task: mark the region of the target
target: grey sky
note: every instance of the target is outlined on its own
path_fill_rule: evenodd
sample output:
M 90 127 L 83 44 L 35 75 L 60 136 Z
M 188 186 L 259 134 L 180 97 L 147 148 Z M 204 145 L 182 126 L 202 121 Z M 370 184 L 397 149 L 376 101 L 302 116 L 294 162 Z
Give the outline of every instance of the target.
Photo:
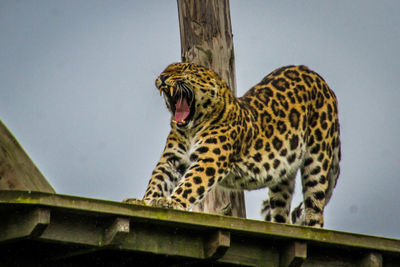
M 169 130 L 169 115 L 154 85 L 154 79 L 169 63 L 181 60 L 176 1 L 23 1 L 0 1 L 0 118 L 13 133 L 58 193 L 117 200 L 127 197 L 142 197 L 152 170 L 158 160 Z M 400 1 L 338 1 L 231 1 L 231 14 L 234 37 L 238 91 L 239 96 L 274 69 L 282 65 L 305 64 L 320 73 L 335 92 L 339 101 L 343 155 L 340 176 L 337 187 L 325 213 L 326 228 L 400 238 L 400 207 L 399 203 L 400 141 L 400 94 L 398 78 L 400 67 Z M 263 189 L 246 194 L 248 218 L 259 219 L 260 202 L 267 197 L 267 191 Z M 300 200 L 301 194 L 297 194 L 293 206 Z

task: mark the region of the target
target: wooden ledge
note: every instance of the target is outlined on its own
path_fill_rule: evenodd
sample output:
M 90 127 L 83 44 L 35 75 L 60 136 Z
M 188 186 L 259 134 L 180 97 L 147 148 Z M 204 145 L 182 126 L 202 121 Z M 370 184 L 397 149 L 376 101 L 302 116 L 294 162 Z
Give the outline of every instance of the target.
M 111 264 L 118 263 L 118 253 L 125 253 L 123 259 L 130 259 L 134 262 L 143 257 L 156 262 L 163 258 L 172 262 L 217 262 L 221 264 L 249 266 L 299 266 L 303 263 L 317 263 L 327 265 L 339 262 L 359 266 L 379 266 L 380 262 L 400 263 L 400 240 L 298 226 L 272 223 L 225 216 L 150 207 L 148 206 L 46 193 L 19 191 L 0 191 L 0 218 L 7 218 L 0 221 L 0 257 L 4 251 L 15 251 L 15 255 L 22 255 L 28 260 L 36 261 L 46 259 L 51 267 L 60 261 L 72 259 L 100 259 Z M 39 254 L 25 255 L 31 248 L 32 241 L 35 247 L 41 248 Z M 20 256 L 10 257 L 9 259 L 20 260 Z M 42 255 L 49 250 L 50 256 Z

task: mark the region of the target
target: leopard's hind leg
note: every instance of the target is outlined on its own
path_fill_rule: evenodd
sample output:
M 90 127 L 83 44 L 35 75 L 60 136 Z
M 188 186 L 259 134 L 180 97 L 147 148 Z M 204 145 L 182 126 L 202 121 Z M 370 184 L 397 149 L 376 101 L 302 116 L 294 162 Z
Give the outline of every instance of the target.
M 286 178 L 276 185 L 269 187 L 269 198 L 263 202 L 261 212 L 262 217 L 267 221 L 277 222 L 282 223 L 289 223 L 289 215 L 292 197 L 294 192 L 295 180 L 296 173 Z
M 304 201 L 291 212 L 291 223 L 319 227 L 323 227 L 323 214 L 324 208 L 330 199 L 334 188 L 336 184 L 339 173 L 340 150 L 340 146 L 332 142 L 332 144 L 324 145 L 317 143 L 306 153 L 304 164 L 301 168 L 302 183 L 303 189 L 303 195 Z

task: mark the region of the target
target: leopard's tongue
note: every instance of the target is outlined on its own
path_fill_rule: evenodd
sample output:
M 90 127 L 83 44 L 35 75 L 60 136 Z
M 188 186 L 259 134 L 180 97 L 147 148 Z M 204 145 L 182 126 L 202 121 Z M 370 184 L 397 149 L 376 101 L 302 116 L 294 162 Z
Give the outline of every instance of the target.
M 190 108 L 185 97 L 181 98 L 183 99 L 178 99 L 175 105 L 175 111 L 174 118 L 176 122 L 180 123 L 186 119 L 189 116 L 190 112 Z

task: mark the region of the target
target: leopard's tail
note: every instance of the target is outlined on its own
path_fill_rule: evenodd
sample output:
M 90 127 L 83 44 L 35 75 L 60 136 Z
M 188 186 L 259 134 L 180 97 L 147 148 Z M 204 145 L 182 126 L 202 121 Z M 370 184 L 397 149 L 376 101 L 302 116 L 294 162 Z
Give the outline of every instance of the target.
M 292 210 L 290 218 L 290 223 L 293 224 L 302 225 L 305 220 L 304 215 L 304 204 L 302 201 L 296 208 Z
M 271 221 L 271 215 L 269 199 L 268 199 L 264 201 L 263 201 L 261 210 L 261 214 L 262 218 L 266 221 Z

